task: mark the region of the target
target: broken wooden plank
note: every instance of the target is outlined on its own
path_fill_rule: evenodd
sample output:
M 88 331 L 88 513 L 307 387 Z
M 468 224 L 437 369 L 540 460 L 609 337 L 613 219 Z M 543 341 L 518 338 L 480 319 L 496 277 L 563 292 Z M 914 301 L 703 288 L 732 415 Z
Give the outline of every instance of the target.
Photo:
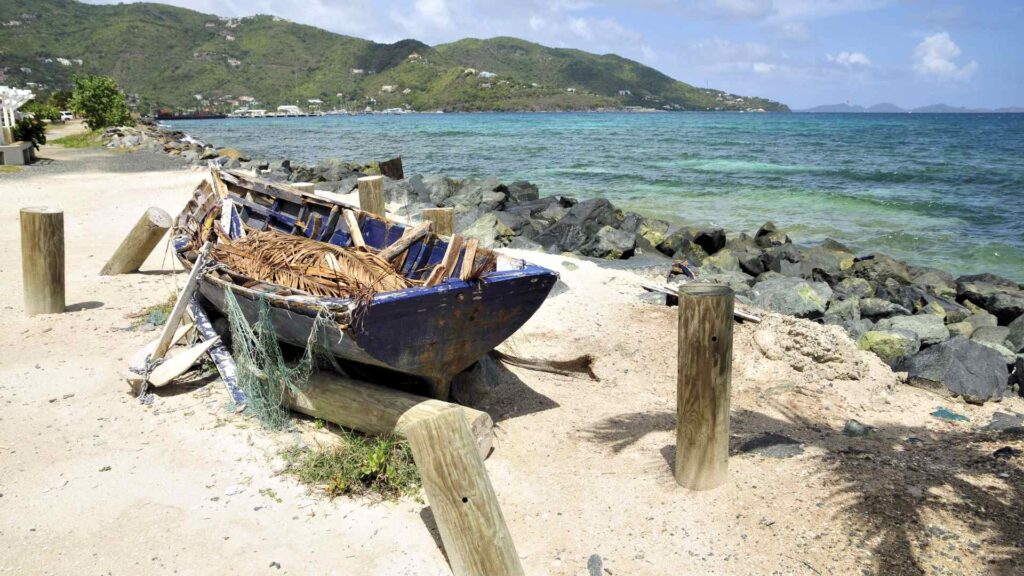
M 394 243 L 380 251 L 379 256 L 388 261 L 393 259 L 406 250 L 417 240 L 425 236 L 430 232 L 432 225 L 430 222 L 422 222 L 406 232 L 401 238 Z
M 344 210 L 343 217 L 345 221 L 354 247 L 364 247 L 366 246 L 358 221 L 356 214 L 351 210 Z
M 425 286 L 429 287 L 434 286 L 448 277 L 453 270 L 457 261 L 462 245 L 462 236 L 456 235 L 449 240 L 443 259 L 437 264 L 428 277 L 425 282 Z
M 459 274 L 459 278 L 464 281 L 468 280 L 472 274 L 475 263 L 476 255 L 480 241 L 476 238 L 470 238 L 467 242 L 465 247 L 461 269 Z

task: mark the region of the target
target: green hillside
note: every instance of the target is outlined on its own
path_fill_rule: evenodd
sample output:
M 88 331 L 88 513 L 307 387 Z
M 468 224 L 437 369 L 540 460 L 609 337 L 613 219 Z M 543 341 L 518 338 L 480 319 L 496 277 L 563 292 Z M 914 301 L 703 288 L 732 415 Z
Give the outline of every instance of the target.
M 325 108 L 345 107 L 349 109 L 403 107 L 421 110 L 578 110 L 632 106 L 677 110 L 789 110 L 783 104 L 755 97 L 740 97 L 679 82 L 651 68 L 616 55 L 596 55 L 577 50 L 550 48 L 513 38 L 469 39 L 432 47 L 411 39 L 383 45 L 268 16 L 228 19 L 160 4 L 89 5 L 71 0 L 0 0 L 0 76 L 0 84 L 27 85 L 45 91 L 67 88 L 74 73 L 111 74 L 145 112 L 166 106 L 180 110 L 202 108 L 226 111 L 253 98 L 261 108 L 293 103 L 305 107 L 309 99 L 322 99 Z

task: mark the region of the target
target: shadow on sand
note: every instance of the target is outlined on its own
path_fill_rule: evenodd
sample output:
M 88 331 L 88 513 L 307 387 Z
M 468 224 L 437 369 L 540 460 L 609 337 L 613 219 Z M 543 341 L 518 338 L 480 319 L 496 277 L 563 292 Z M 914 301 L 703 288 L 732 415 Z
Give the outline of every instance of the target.
M 730 453 L 735 455 L 744 443 L 769 435 L 779 435 L 826 450 L 821 462 L 835 489 L 830 498 L 846 503 L 836 515 L 860 523 L 864 539 L 881 537 L 873 549 L 877 574 L 922 575 L 932 571 L 916 557 L 914 550 L 961 536 L 930 524 L 928 514 L 945 513 L 957 519 L 976 539 L 977 543 L 959 542 L 978 549 L 988 557 L 988 573 L 1008 576 L 1024 574 L 1024 471 L 1010 459 L 1023 458 L 1002 446 L 1024 440 L 1024 428 L 1018 426 L 997 430 L 936 431 L 921 427 L 888 426 L 865 437 L 848 437 L 824 423 L 810 420 L 787 409 L 780 408 L 786 419 L 778 419 L 752 410 L 733 411 Z M 674 430 L 675 413 L 666 411 L 647 413 L 630 413 L 606 419 L 588 432 L 593 441 L 610 445 L 614 453 L 622 452 L 650 433 Z M 674 445 L 660 449 L 671 469 L 674 458 Z

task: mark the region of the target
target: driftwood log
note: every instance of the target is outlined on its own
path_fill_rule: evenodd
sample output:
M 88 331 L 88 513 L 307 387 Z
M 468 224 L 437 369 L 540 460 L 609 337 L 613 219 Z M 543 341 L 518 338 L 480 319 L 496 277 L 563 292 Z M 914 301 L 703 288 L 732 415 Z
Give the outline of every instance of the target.
M 161 208 L 155 207 L 149 207 L 124 239 L 100 272 L 101 275 L 116 275 L 137 272 L 146 259 L 172 224 L 171 216 Z
M 726 481 L 728 461 L 734 294 L 728 286 L 694 283 L 679 287 L 677 409 L 675 479 L 679 485 L 695 490 L 704 490 L 717 487 Z
M 65 312 L 65 270 L 63 213 L 61 209 L 46 207 L 28 207 L 20 210 L 20 230 L 25 311 L 28 315 Z
M 486 457 L 493 445 L 493 421 L 487 413 L 467 407 L 461 406 L 347 378 L 333 373 L 319 372 L 311 377 L 307 385 L 299 392 L 289 392 L 286 397 L 286 405 L 292 410 L 368 434 L 382 434 L 395 433 L 404 437 L 409 425 L 413 422 L 434 416 L 446 410 L 460 410 L 469 423 L 474 445 L 481 457 Z

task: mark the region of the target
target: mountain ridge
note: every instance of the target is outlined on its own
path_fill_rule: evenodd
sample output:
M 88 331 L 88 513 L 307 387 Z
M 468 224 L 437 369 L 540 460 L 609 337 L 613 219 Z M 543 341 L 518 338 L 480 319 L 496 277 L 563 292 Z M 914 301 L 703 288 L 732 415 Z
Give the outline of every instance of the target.
M 1003 113 L 1024 113 L 1024 107 L 1005 107 L 993 109 L 985 108 L 956 107 L 941 103 L 907 109 L 891 103 L 881 103 L 868 107 L 846 103 L 822 105 L 806 109 L 793 110 L 798 113 L 917 113 L 950 114 Z
M 29 84 L 48 90 L 66 88 L 75 73 L 109 74 L 147 110 L 165 107 L 183 110 L 202 108 L 224 110 L 241 105 L 271 107 L 285 103 L 306 106 L 309 100 L 321 100 L 324 106 L 354 109 L 400 107 L 422 110 L 470 111 L 485 110 L 585 110 L 632 107 L 672 110 L 742 110 L 789 111 L 784 104 L 765 99 L 694 87 L 637 62 L 613 54 L 597 55 L 574 49 L 552 48 L 515 38 L 465 39 L 433 46 L 411 39 L 381 44 L 266 15 L 225 18 L 163 4 L 147 3 L 95 5 L 69 0 L 6 0 L 8 19 L 0 29 L 8 39 L 0 49 L 0 82 Z

